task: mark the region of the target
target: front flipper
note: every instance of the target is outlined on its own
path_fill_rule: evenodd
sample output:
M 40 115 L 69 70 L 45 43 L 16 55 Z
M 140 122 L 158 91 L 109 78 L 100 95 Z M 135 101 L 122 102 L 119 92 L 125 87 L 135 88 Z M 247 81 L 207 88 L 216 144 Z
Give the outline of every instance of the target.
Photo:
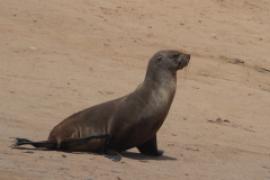
M 164 151 L 158 150 L 157 145 L 156 134 L 153 138 L 143 144 L 139 146 L 137 146 L 137 147 L 141 153 L 146 155 L 153 156 L 160 156 L 164 153 L 162 152 Z
M 122 155 L 118 152 L 110 148 L 110 145 L 112 137 L 110 136 L 108 136 L 105 141 L 105 144 L 103 149 L 103 153 L 105 156 L 106 157 L 111 160 L 115 162 L 121 161 L 122 157 Z

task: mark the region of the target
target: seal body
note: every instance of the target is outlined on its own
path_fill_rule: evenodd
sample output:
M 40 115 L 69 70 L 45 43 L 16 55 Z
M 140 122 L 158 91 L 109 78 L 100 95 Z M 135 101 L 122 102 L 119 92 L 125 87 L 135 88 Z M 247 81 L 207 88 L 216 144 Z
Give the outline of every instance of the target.
M 126 96 L 91 107 L 74 114 L 64 120 L 52 129 L 47 142 L 55 144 L 54 148 L 57 149 L 73 151 L 83 151 L 100 152 L 106 150 L 113 150 L 119 152 L 124 151 L 130 148 L 137 147 L 141 153 L 152 155 L 159 155 L 163 154 L 157 148 L 157 142 L 156 135 L 164 121 L 168 113 L 175 94 L 177 81 L 176 74 L 177 70 L 181 69 L 188 65 L 191 56 L 174 50 L 158 51 L 150 60 L 148 66 L 145 78 L 143 82 L 137 89 Z
M 96 135 L 109 135 L 110 137 L 109 147 L 114 150 L 121 151 L 140 145 L 153 138 L 165 119 L 173 99 L 175 93 L 176 81 L 174 77 L 168 77 L 168 81 L 164 81 L 162 85 L 158 83 L 146 83 L 127 96 L 95 106 L 79 112 L 67 118 L 53 129 L 50 134 L 48 140 L 52 142 L 57 142 L 57 144 L 61 144 L 61 142 L 71 139 L 78 139 L 90 137 Z M 88 142 L 80 147 L 75 145 L 74 150 L 98 151 L 103 149 L 106 139 L 96 139 Z

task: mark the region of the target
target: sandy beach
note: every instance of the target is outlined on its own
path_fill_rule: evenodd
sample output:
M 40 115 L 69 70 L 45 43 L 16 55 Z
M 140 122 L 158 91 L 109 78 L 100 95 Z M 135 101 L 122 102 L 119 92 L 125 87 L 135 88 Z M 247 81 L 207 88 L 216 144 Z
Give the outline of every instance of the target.
M 270 32 L 270 1 L 264 0 L 203 0 L 150 0 L 146 1 L 118 0 L 105 1 L 69 0 L 29 0 L 25 1 L 15 0 L 0 0 L 0 154 L 0 180 L 42 179 L 123 180 L 141 179 L 154 180 L 158 179 L 205 180 L 270 180 Z M 12 137 L 23 137 L 35 140 L 45 140 L 53 127 L 68 116 L 87 107 L 128 94 L 136 88 L 143 80 L 149 58 L 157 51 L 163 49 L 178 49 L 190 53 L 192 57 L 188 69 L 178 72 L 177 90 L 172 106 L 165 122 L 158 133 L 158 146 L 166 152 L 163 157 L 156 158 L 144 156 L 138 153 L 136 148 L 124 153 L 121 162 L 114 162 L 100 155 L 81 153 L 68 153 L 52 151 L 19 150 L 10 148 L 13 141 Z

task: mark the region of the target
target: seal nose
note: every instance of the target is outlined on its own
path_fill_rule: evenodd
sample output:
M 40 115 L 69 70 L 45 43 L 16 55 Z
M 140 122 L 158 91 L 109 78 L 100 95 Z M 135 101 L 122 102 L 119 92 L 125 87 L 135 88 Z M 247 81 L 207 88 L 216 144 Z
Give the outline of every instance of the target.
M 185 61 L 184 65 L 185 64 L 186 67 L 188 65 L 190 60 L 191 56 L 190 54 L 186 54 L 185 57 L 184 63 Z
M 187 54 L 186 57 L 186 58 L 189 62 L 191 55 L 189 54 Z
M 178 65 L 179 69 L 181 69 L 187 66 L 189 63 L 191 55 L 189 54 L 183 54 L 181 59 L 179 63 L 179 67 Z

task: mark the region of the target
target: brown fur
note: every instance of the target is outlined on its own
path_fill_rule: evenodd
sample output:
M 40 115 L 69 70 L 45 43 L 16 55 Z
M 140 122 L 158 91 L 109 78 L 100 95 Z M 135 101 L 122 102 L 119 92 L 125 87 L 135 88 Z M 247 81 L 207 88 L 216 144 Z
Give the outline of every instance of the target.
M 151 155 L 161 155 L 157 148 L 156 139 L 156 134 L 163 123 L 169 111 L 176 89 L 176 71 L 185 67 L 189 63 L 190 56 L 177 51 L 169 50 L 167 51 L 159 51 L 150 59 L 144 82 L 133 92 L 123 97 L 107 102 L 88 108 L 72 115 L 61 122 L 51 131 L 47 143 L 51 143 L 55 144 L 54 149 L 77 151 L 86 151 L 99 152 L 105 149 L 111 149 L 119 152 L 133 147 L 137 147 L 143 153 Z M 17 145 L 27 144 L 27 141 L 22 141 Z

